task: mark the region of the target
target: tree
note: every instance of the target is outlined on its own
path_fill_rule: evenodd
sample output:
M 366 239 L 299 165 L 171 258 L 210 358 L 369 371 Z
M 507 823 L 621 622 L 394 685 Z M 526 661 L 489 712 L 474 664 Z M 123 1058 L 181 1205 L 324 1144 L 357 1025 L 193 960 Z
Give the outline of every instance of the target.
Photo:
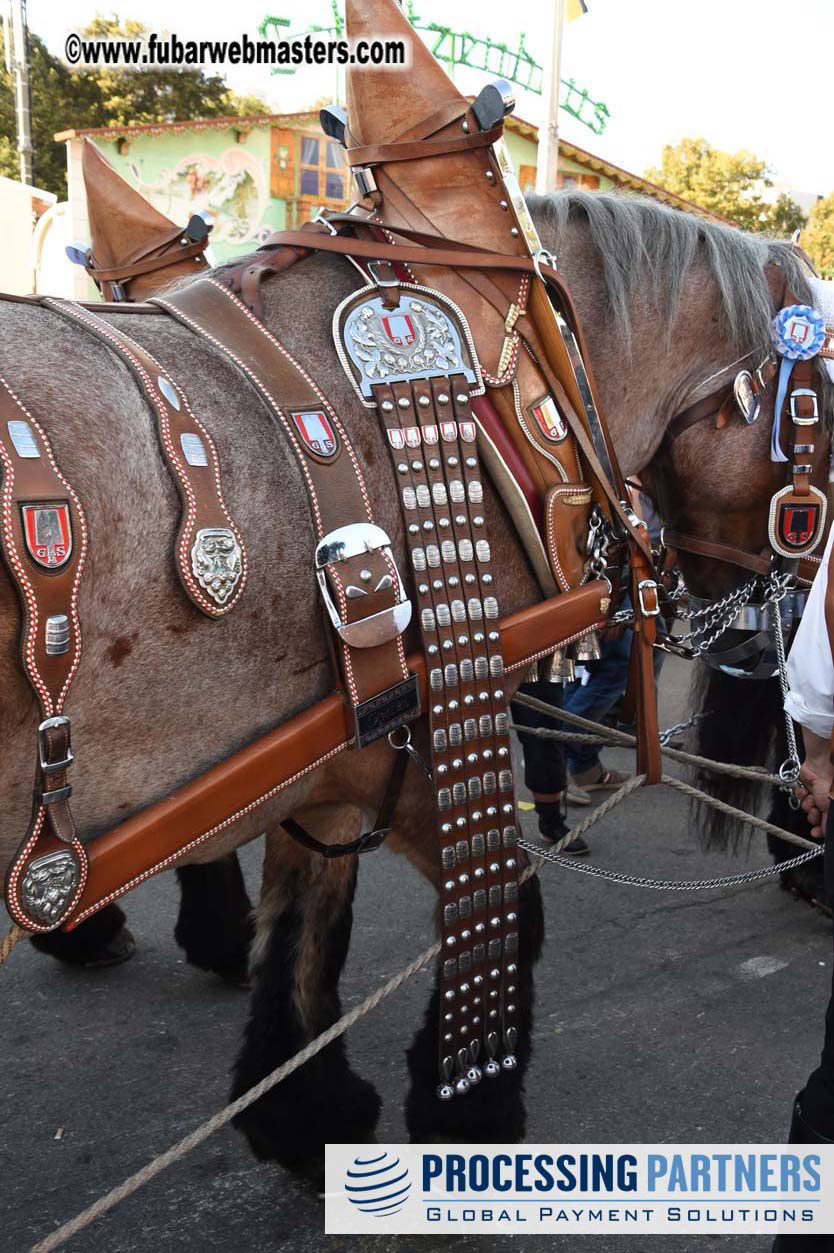
M 220 75 L 205 75 L 200 69 L 175 67 L 143 72 L 109 66 L 75 70 L 51 54 L 41 39 L 30 31 L 29 42 L 33 146 L 33 178 L 36 185 L 63 198 L 66 194 L 66 155 L 63 145 L 54 142 L 54 133 L 70 128 L 125 127 L 133 123 L 182 121 L 200 117 L 235 116 L 265 112 L 265 106 L 257 96 L 238 96 L 229 90 Z M 18 178 L 18 159 L 14 137 L 16 133 L 13 86 L 2 56 L 3 34 L 0 29 L 0 174 Z M 148 31 L 141 23 L 98 17 L 80 33 L 94 37 L 138 37 Z
M 834 192 L 817 200 L 810 210 L 807 227 L 803 232 L 800 243 L 822 276 L 828 279 L 834 278 Z
M 765 161 L 746 151 L 729 153 L 715 148 L 702 138 L 685 138 L 676 144 L 664 146 L 660 168 L 647 170 L 646 177 L 674 193 L 734 222 L 743 229 L 781 236 L 789 235 L 806 221 L 801 209 L 786 193 L 780 193 L 775 202 L 769 201 L 763 196 L 764 190 L 773 186 L 770 170 Z

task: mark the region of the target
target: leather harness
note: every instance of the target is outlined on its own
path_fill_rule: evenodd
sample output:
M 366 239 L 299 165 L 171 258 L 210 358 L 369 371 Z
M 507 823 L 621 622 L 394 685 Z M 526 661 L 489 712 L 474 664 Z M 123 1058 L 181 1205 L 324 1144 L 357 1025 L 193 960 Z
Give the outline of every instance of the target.
M 352 742 L 357 748 L 405 727 L 427 708 L 441 876 L 441 991 L 444 1009 L 438 1051 L 439 1095 L 443 1100 L 514 1063 L 517 1043 L 518 879 L 517 826 L 504 674 L 604 620 L 613 604 L 610 583 L 571 588 L 569 554 L 560 551 L 561 514 L 596 506 L 611 531 L 635 609 L 633 685 L 640 695 L 638 769 L 655 782 L 661 776 L 652 659 L 658 601 L 648 540 L 623 504 L 625 488 L 599 408 L 576 313 L 559 272 L 542 252 L 508 167 L 491 151 L 501 126 L 480 126 L 478 109 L 462 103 L 387 144 L 354 144 L 348 162 L 376 174 L 380 191 L 366 207 L 310 229 L 273 236 L 258 263 L 227 273 L 230 288 L 210 278 L 158 300 L 157 305 L 223 353 L 266 404 L 297 459 L 307 489 L 315 538 L 315 573 L 335 635 L 350 715 L 348 734 L 319 707 L 302 718 L 316 734 L 283 778 L 219 820 L 221 827 Z M 72 645 L 44 686 L 35 815 L 29 834 L 12 864 L 6 888 L 16 921 L 34 931 L 79 920 L 136 879 L 115 854 L 143 824 L 141 816 L 92 844 L 99 871 L 90 872 L 68 810 L 69 725 L 62 708 L 81 645 L 73 605 L 87 544 L 81 510 L 63 479 L 56 515 L 84 542 L 60 555 L 61 575 L 26 578 L 25 530 L 30 491 L 47 487 L 12 460 L 27 460 L 19 444 L 3 451 L 9 514 L 23 510 L 4 533 L 4 550 L 28 613 L 28 639 L 45 664 L 26 670 L 34 687 L 47 664 L 49 633 L 41 631 L 43 607 L 64 609 Z M 347 255 L 373 282 L 342 304 L 333 323 L 337 351 L 362 405 L 376 410 L 389 446 L 404 522 L 423 649 L 423 666 L 406 657 L 403 638 L 413 607 L 385 534 L 374 520 L 373 503 L 345 424 L 308 373 L 255 315 L 263 274 L 280 271 L 311 250 Z M 180 492 L 184 510 L 176 552 L 180 581 L 196 608 L 211 612 L 205 586 L 195 587 L 196 533 L 226 529 L 244 562 L 244 545 L 223 503 L 216 452 L 173 381 L 133 340 L 83 308 L 48 300 L 46 305 L 104 341 L 126 364 L 156 416 L 163 456 Z M 484 501 L 480 451 L 501 459 L 502 439 L 524 465 L 548 534 L 527 532 L 526 541 L 550 590 L 566 589 L 522 618 L 537 627 L 519 658 L 502 628 Z M 485 241 L 510 237 L 507 252 L 438 235 L 413 198 L 431 161 L 452 157 L 474 161 L 491 189 L 482 227 Z M 217 829 L 217 793 L 197 781 L 155 809 L 153 820 L 167 830 L 172 813 L 190 810 L 198 835 L 183 827 L 167 859 L 155 841 L 154 869 Z M 219 779 L 233 773 L 249 790 L 260 745 L 217 768 Z M 189 435 L 199 439 L 207 465 L 188 459 Z M 414 223 L 378 217 L 380 201 Z M 243 591 L 243 576 L 219 610 L 229 611 Z M 32 438 L 43 463 L 49 452 L 37 425 Z M 34 525 L 55 521 L 44 505 L 34 507 Z M 64 878 L 50 871 L 52 853 L 61 856 Z M 394 814 L 390 793 L 383 824 Z

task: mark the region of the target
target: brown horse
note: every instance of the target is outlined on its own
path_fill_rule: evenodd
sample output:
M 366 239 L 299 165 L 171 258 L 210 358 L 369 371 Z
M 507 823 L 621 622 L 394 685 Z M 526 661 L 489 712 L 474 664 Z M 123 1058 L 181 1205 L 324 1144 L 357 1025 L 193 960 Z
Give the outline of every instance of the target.
M 246 538 L 251 561 L 249 590 L 234 614 L 217 624 L 198 616 L 179 590 L 171 557 L 178 515 L 177 495 L 160 458 L 155 431 L 130 375 L 106 348 L 43 307 L 0 303 L 5 379 L 45 424 L 62 466 L 85 504 L 93 541 L 80 604 L 86 649 L 71 701 L 76 753 L 75 820 L 89 839 L 330 692 L 334 682 L 312 568 L 313 532 L 298 468 L 259 400 L 221 356 L 168 318 L 108 311 L 106 316 L 141 342 L 181 384 L 218 444 L 230 506 Z M 573 291 L 615 445 L 626 474 L 649 473 L 670 524 L 705 537 L 761 549 L 766 542 L 767 502 L 784 475 L 768 458 L 771 404 L 753 427 L 734 421 L 718 433 L 707 423 L 682 435 L 669 456 L 654 457 L 670 417 L 714 387 L 716 371 L 730 379 L 739 356 L 754 361 L 767 350 L 769 321 L 786 283 L 797 300 L 808 296 L 793 250 L 640 200 L 571 193 L 533 200 L 532 209 L 545 247 L 554 251 Z M 338 981 L 349 942 L 357 859 L 324 860 L 289 840 L 279 824 L 292 815 L 320 840 L 351 839 L 382 796 L 390 765 L 390 748 L 384 743 L 340 755 L 196 851 L 188 860 L 205 863 L 266 832 L 264 881 L 252 958 L 252 1012 L 233 1087 L 240 1093 L 331 1022 L 339 1012 Z M 358 408 L 332 346 L 331 311 L 356 285 L 355 271 L 342 259 L 318 255 L 265 286 L 265 321 L 297 358 L 304 362 L 347 423 L 373 485 L 375 512 L 403 559 L 403 537 L 395 488 L 380 430 Z M 291 1164 L 318 1154 L 326 1141 L 358 1140 L 372 1133 L 380 1107 L 374 1089 L 351 1072 L 340 1040 L 247 1112 L 240 1121 L 257 1153 Z M 451 1103 L 436 1101 L 432 1046 L 437 1016 L 437 991 L 410 1055 L 412 1082 L 406 1117 L 413 1138 L 508 1139 L 524 1135 L 522 1087 L 529 1046 L 520 1051 L 518 1070 Z M 31 784 L 31 745 L 37 713 L 16 661 L 19 609 L 10 582 L 0 578 L 1 862 L 10 855 L 26 826 Z M 439 868 L 425 780 L 409 769 L 389 842 L 437 886 Z M 538 600 L 537 586 L 499 498 L 490 492 L 494 560 L 502 614 Z M 520 905 L 524 983 L 518 999 L 528 1039 L 532 997 L 531 966 L 542 937 L 540 895 L 534 879 L 524 888 Z M 741 578 L 730 568 L 693 559 L 681 561 L 693 591 L 713 597 Z M 826 478 L 821 449 L 814 479 Z

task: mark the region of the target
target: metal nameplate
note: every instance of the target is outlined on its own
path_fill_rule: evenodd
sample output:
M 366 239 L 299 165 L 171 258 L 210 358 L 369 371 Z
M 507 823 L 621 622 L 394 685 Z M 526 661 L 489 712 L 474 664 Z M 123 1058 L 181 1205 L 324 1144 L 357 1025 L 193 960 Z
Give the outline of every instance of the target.
M 21 459 L 38 459 L 40 455 L 31 426 L 24 420 L 9 420 L 7 424 L 8 433 L 16 452 Z
M 183 453 L 188 464 L 192 466 L 208 467 L 208 458 L 205 446 L 199 435 L 193 432 L 183 432 L 180 437 L 180 441 Z
M 385 304 L 377 286 L 365 287 L 338 305 L 333 322 L 334 341 L 342 365 L 365 406 L 374 409 L 372 386 L 382 383 L 388 384 L 463 374 L 473 394 L 482 394 L 483 384 L 471 332 L 461 311 L 445 297 L 425 287 L 404 283 L 399 285 L 400 299 L 396 308 L 390 309 Z
M 405 680 L 368 699 L 355 707 L 356 731 L 356 748 L 363 748 L 402 725 L 418 718 L 421 712 L 418 677 L 410 674 Z

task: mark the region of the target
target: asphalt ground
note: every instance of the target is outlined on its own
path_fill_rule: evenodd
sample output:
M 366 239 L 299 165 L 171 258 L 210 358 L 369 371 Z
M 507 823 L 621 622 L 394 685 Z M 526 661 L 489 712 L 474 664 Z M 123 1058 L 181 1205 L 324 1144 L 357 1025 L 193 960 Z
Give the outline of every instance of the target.
M 768 882 L 764 885 L 686 894 L 637 890 L 550 867 L 542 872 L 548 936 L 539 971 L 534 1055 L 527 1081 L 530 1142 L 779 1142 L 786 1136 L 793 1096 L 816 1061 L 831 974 L 831 922 Z M 66 969 L 21 943 L 0 976 L 0 1251 L 24 1251 L 226 1104 L 231 1063 L 245 1019 L 247 996 L 186 965 L 173 940 L 177 885 L 172 874 L 143 884 L 124 903 L 139 947 L 131 963 L 105 972 L 85 973 Z M 323 1205 L 309 1186 L 251 1158 L 238 1133 L 226 1128 L 65 1246 L 74 1251 L 153 1253 L 171 1249 L 249 1253 L 366 1250 L 370 1253 L 492 1249 L 510 1238 L 465 1236 L 450 1238 L 323 1236 Z M 703 852 L 691 834 L 686 799 L 664 788 L 636 793 L 591 832 L 594 863 L 657 878 L 703 878 L 758 867 L 768 861 L 761 834 L 739 856 Z M 432 895 L 408 865 L 384 850 L 363 858 L 356 904 L 353 943 L 342 985 L 344 1006 L 350 1008 L 427 946 L 431 933 Z M 405 1049 L 429 998 L 430 975 L 422 972 L 353 1029 L 349 1046 L 355 1068 L 375 1082 L 385 1100 L 378 1139 L 404 1141 Z M 770 1250 L 770 1237 L 517 1236 L 515 1248 L 623 1253 Z M 663 725 L 683 716 L 688 671 L 671 658 L 660 683 Z M 242 851 L 250 892 L 257 894 L 260 849 L 257 843 Z M 631 755 L 611 750 L 607 763 L 628 769 Z

